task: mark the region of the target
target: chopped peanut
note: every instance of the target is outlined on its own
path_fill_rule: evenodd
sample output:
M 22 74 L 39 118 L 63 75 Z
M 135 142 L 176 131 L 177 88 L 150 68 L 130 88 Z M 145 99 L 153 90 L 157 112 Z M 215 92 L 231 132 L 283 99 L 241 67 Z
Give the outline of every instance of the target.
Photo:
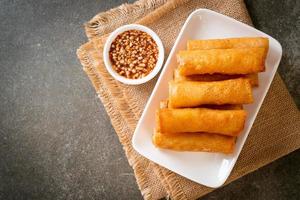
M 137 79 L 142 78 L 148 75 L 154 68 L 157 62 L 158 56 L 158 46 L 150 35 L 145 32 L 137 30 L 130 30 L 124 32 L 117 36 L 115 40 L 112 43 L 109 53 L 110 60 L 112 64 L 113 69 L 119 74 L 127 78 L 133 79 Z

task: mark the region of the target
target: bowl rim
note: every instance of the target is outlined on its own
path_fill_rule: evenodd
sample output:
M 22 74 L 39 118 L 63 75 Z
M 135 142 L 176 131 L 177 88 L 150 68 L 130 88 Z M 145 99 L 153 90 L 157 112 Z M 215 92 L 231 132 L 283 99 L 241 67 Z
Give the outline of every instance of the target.
M 164 49 L 163 44 L 161 40 L 155 32 L 149 28 L 145 26 L 137 24 L 129 24 L 120 27 L 115 30 L 110 34 L 105 43 L 103 51 L 103 60 L 106 68 L 110 75 L 120 82 L 131 85 L 137 85 L 145 83 L 154 78 L 158 73 L 162 67 L 164 59 Z M 117 36 L 122 33 L 129 30 L 139 30 L 147 33 L 153 38 L 157 45 L 159 50 L 157 62 L 155 66 L 151 72 L 146 76 L 142 78 L 138 79 L 132 79 L 126 78 L 118 74 L 112 67 L 111 62 L 109 56 L 109 51 L 112 43 Z

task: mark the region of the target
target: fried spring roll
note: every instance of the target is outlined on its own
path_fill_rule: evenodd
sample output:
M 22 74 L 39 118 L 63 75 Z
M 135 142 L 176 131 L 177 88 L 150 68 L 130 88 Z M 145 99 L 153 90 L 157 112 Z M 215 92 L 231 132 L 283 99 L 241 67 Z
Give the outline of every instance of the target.
M 234 79 L 222 81 L 212 82 L 201 82 L 187 81 L 177 82 L 173 81 L 169 82 L 169 102 L 168 106 L 173 108 L 196 107 L 205 104 L 214 104 L 218 105 L 227 104 L 245 104 L 252 103 L 253 99 L 251 87 L 249 80 L 240 78 L 238 79 Z
M 213 74 L 217 73 L 222 74 L 248 74 L 260 72 L 264 71 L 265 67 L 264 48 L 246 48 L 244 49 L 217 49 L 205 50 L 185 51 L 181 51 L 177 54 L 177 58 L 179 65 L 180 65 L 178 69 L 180 74 L 185 76 L 197 74 Z
M 184 76 L 180 74 L 178 69 L 175 69 L 174 72 L 174 80 L 177 81 L 199 81 L 206 82 L 215 81 L 219 81 L 231 79 L 240 78 L 245 78 L 249 79 L 251 86 L 256 87 L 258 86 L 258 75 L 257 73 L 241 75 L 236 75 L 218 74 L 201 74 L 186 76 Z
M 192 108 L 178 109 L 166 108 L 157 110 L 156 115 L 156 130 L 164 134 L 171 133 L 180 133 L 187 132 L 185 133 L 199 132 L 216 133 L 224 135 L 233 136 L 237 136 L 243 129 L 246 117 L 246 110 L 219 110 L 203 108 Z
M 240 48 L 252 48 L 256 47 L 260 48 L 264 48 L 264 58 L 266 58 L 268 52 L 269 46 L 269 42 L 268 38 L 258 37 L 247 37 L 243 38 L 235 38 L 219 39 L 199 40 L 189 40 L 187 43 L 187 50 L 195 50 L 216 49 L 221 49 Z M 256 74 L 249 74 L 248 77 L 252 86 L 258 86 L 258 75 Z
M 194 50 L 215 49 L 221 49 L 240 48 L 252 48 L 256 47 L 265 49 L 264 54 L 266 56 L 269 46 L 269 42 L 268 38 L 258 37 L 247 37 L 243 38 L 235 38 L 219 39 L 199 40 L 189 40 L 187 43 L 187 50 Z
M 179 151 L 194 151 L 215 152 L 219 152 L 228 154 L 233 153 L 236 139 L 235 137 L 226 136 L 214 134 L 200 133 L 183 133 L 168 135 L 170 134 L 162 134 L 159 132 L 155 132 L 153 136 L 153 144 L 157 147 L 162 148 Z
M 223 105 L 203 105 L 204 108 L 216 109 L 223 110 L 242 110 L 243 108 L 243 106 L 238 104 L 236 105 L 227 104 Z M 166 108 L 168 108 L 168 100 L 166 99 L 167 100 L 162 100 L 160 103 L 160 107 L 161 109 Z

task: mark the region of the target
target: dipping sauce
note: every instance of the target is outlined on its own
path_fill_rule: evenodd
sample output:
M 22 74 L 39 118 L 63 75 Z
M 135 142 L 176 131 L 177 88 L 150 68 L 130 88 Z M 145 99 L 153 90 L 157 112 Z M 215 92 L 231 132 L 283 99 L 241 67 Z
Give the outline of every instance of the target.
M 120 75 L 130 79 L 139 79 L 144 77 L 148 75 L 154 68 L 157 62 L 158 56 L 158 47 L 156 43 L 151 36 L 147 33 L 142 31 L 136 30 L 130 30 L 122 33 L 118 35 L 112 43 L 109 51 L 109 55 L 112 66 L 115 71 Z

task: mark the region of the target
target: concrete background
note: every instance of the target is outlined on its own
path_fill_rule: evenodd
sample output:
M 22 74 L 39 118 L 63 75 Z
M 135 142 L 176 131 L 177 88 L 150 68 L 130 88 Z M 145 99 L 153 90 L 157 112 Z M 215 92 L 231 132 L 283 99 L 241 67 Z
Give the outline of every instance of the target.
M 104 109 L 97 97 L 75 54 L 77 47 L 86 41 L 82 25 L 99 11 L 103 11 L 125 2 L 121 0 L 107 1 L 93 0 L 87 1 L 55 0 L 51 1 L 43 0 L 38 1 L 28 0 L 0 0 L 0 199 L 137 199 L 142 198 L 135 181 L 132 170 L 128 164 L 121 146 Z M 280 41 L 284 49 L 284 54 L 279 71 L 296 103 L 300 104 L 300 93 L 299 82 L 300 78 L 299 43 L 300 10 L 299 1 L 295 0 L 284 1 L 266 0 L 247 0 L 246 2 L 256 27 L 272 35 Z M 300 152 L 299 150 L 206 196 L 202 199 L 298 199 L 300 195 Z

